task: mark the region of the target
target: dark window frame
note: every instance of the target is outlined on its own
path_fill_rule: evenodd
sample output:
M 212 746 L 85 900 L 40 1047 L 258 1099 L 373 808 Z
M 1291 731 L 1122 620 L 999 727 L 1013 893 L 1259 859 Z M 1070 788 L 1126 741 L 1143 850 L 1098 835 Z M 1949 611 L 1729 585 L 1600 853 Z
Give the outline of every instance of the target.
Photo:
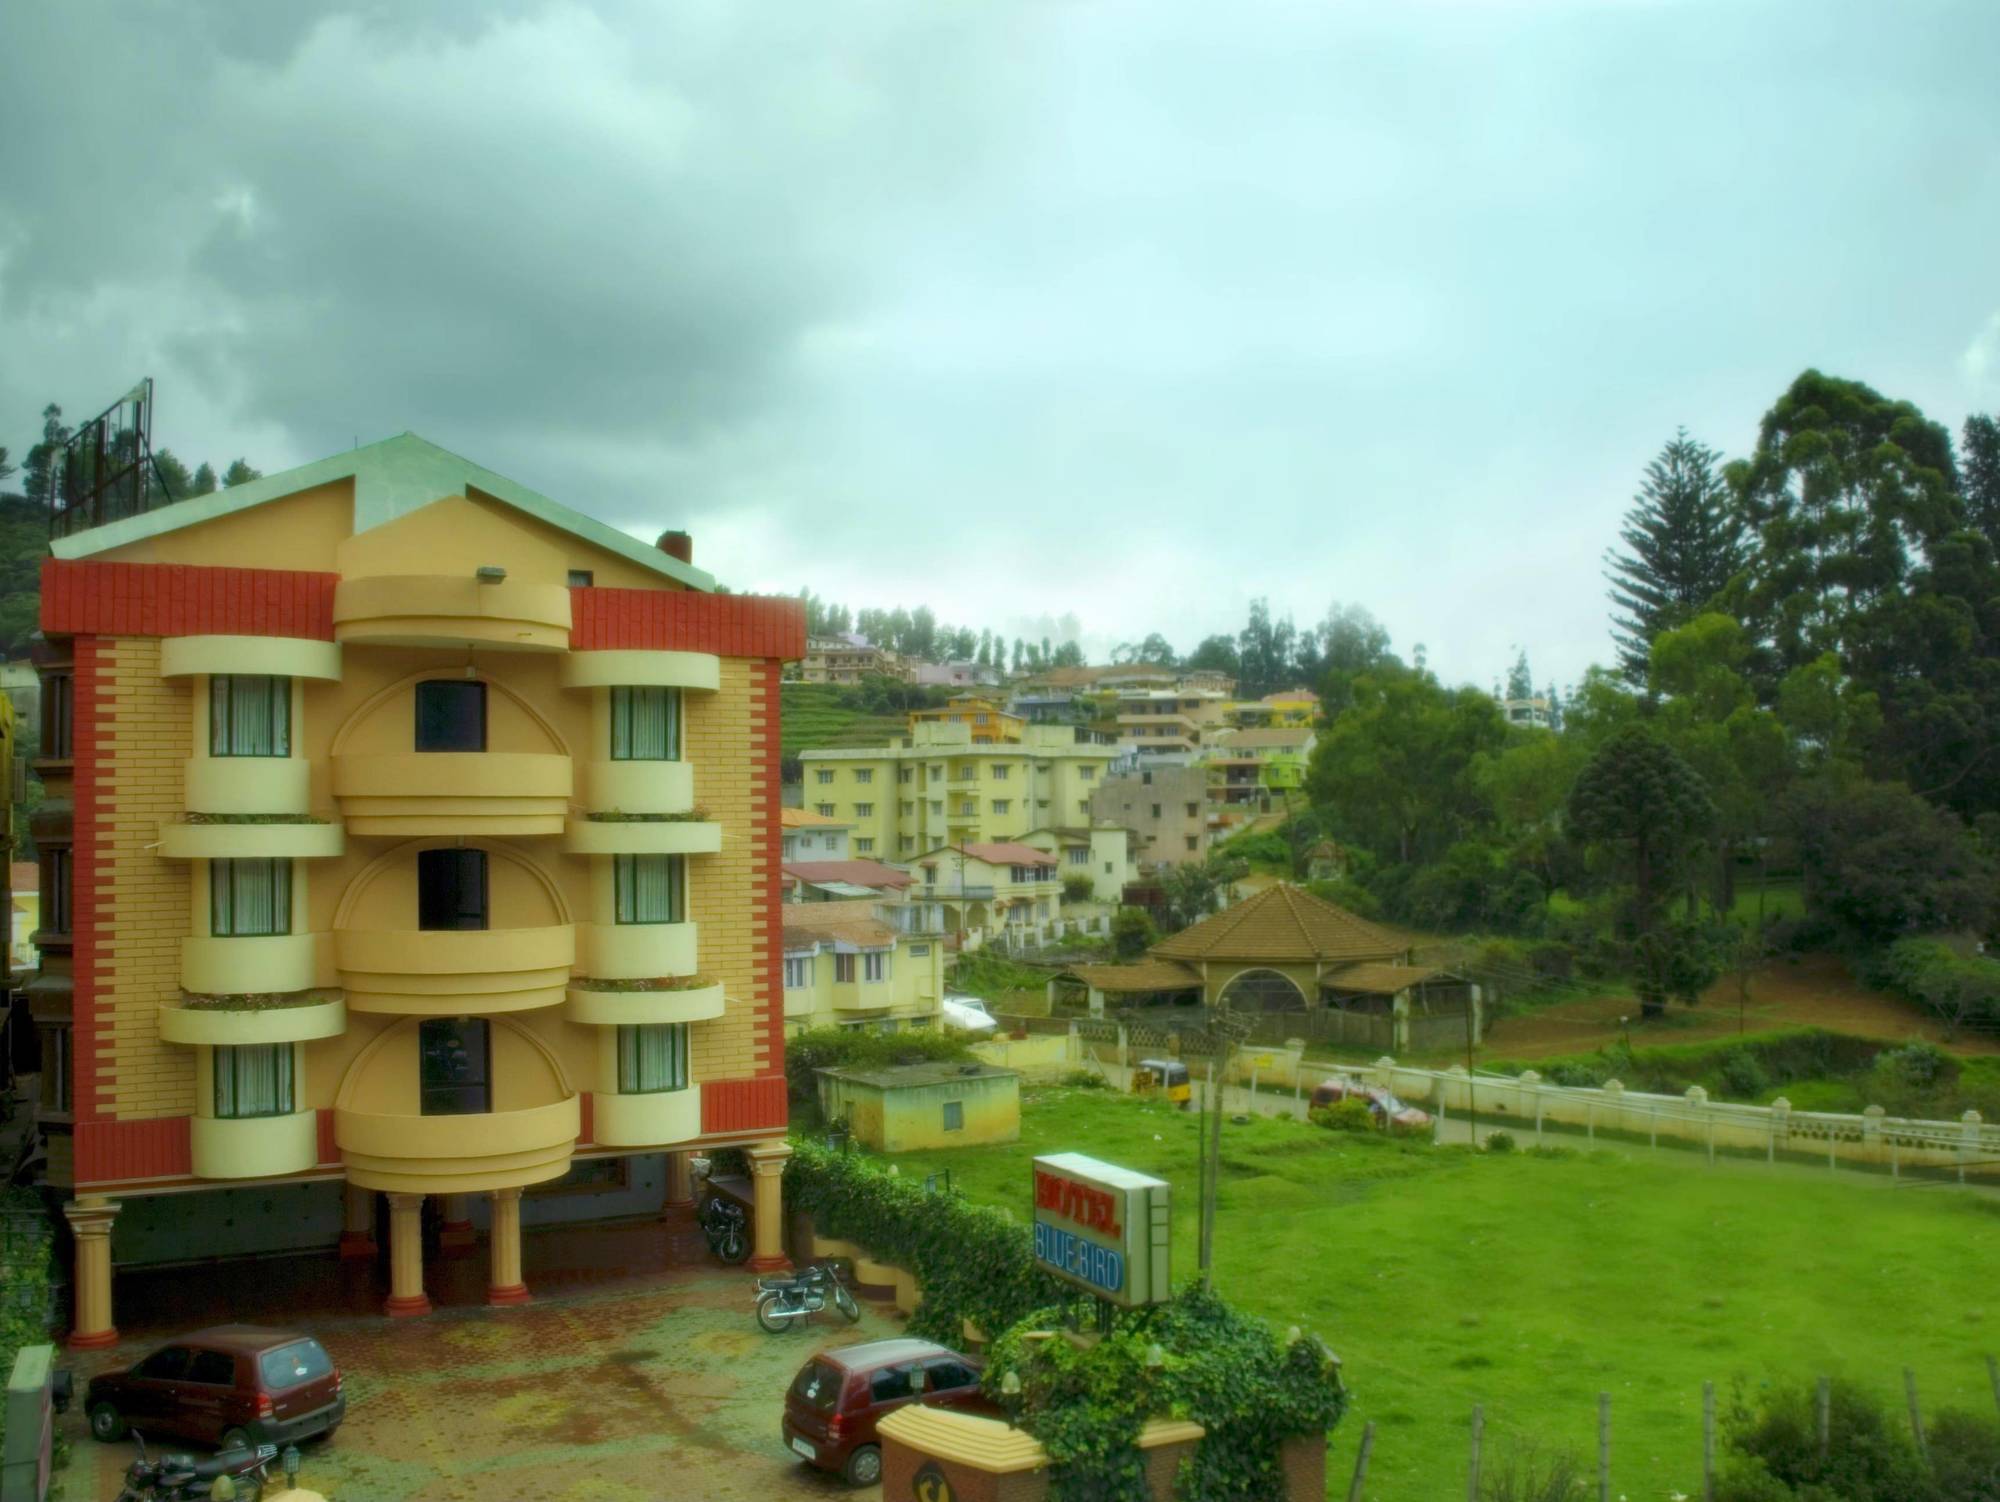
M 73 847 L 66 845 L 50 845 L 41 850 L 41 910 L 38 917 L 38 930 L 49 935 L 70 936 L 73 932 L 74 900 L 74 872 Z
M 418 753 L 485 753 L 488 743 L 489 697 L 485 681 L 476 679 L 427 679 L 419 681 L 414 689 L 413 746 Z M 463 704 L 475 700 L 477 704 L 477 744 L 471 744 Z M 460 701 L 453 705 L 446 700 Z
M 475 847 L 439 847 L 418 852 L 417 928 L 421 931 L 485 931 L 491 927 L 490 863 L 486 850 Z M 467 873 L 476 872 L 476 882 L 466 880 Z
M 436 1017 L 420 1019 L 418 1033 L 420 1114 L 427 1116 L 489 1114 L 492 1110 L 492 1065 L 491 1028 L 487 1019 L 472 1017 L 454 1018 Z M 448 1028 L 462 1045 L 466 1061 L 477 1066 L 453 1078 L 445 1078 L 432 1068 L 439 1060 L 437 1051 L 442 1045 Z
M 73 759 L 74 737 L 74 675 L 72 669 L 65 667 L 62 671 L 46 673 L 41 681 L 39 756 L 47 760 Z

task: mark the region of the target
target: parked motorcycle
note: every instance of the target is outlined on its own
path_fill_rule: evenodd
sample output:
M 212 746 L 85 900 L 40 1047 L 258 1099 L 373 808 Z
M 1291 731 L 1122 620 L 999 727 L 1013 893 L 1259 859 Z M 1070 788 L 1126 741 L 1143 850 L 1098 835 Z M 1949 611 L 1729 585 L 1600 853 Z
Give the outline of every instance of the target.
M 745 1212 L 735 1201 L 712 1193 L 700 1203 L 698 1221 L 704 1233 L 711 1253 L 726 1264 L 738 1265 L 749 1259 L 751 1248 Z
M 142 1435 L 132 1432 L 139 1453 L 126 1472 L 117 1502 L 201 1502 L 219 1495 L 233 1498 L 235 1502 L 256 1502 L 271 1476 L 279 1449 L 273 1443 L 225 1450 L 203 1459 L 182 1453 L 167 1453 L 155 1458 L 148 1455 Z
M 840 1276 L 838 1268 L 828 1261 L 811 1265 L 795 1275 L 766 1277 L 759 1280 L 755 1308 L 758 1323 L 768 1332 L 778 1333 L 800 1325 L 831 1302 L 851 1324 L 861 1318 L 858 1304 Z

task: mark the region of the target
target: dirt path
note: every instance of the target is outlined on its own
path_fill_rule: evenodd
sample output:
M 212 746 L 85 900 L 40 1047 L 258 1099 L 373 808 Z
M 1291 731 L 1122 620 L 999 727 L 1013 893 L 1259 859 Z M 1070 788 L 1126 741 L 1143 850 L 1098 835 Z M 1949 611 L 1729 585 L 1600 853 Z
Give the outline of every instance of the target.
M 1836 956 L 1814 955 L 1779 960 L 1752 975 L 1747 1002 L 1741 1008 L 1740 1031 L 1755 1032 L 1795 1026 L 1815 1026 L 1866 1038 L 1894 1041 L 1928 1039 L 1961 1054 L 2000 1054 L 2000 1039 L 1963 1034 L 1947 1042 L 1942 1025 L 1916 1007 L 1860 985 Z M 1500 1019 L 1488 1027 L 1484 1052 L 1490 1057 L 1530 1059 L 1591 1052 L 1622 1036 L 1621 1017 L 1630 1017 L 1629 1031 L 1634 1046 L 1704 1042 L 1739 1033 L 1738 987 L 1733 975 L 1711 988 L 1698 1008 L 1674 1007 L 1665 1019 L 1641 1024 L 1636 1003 L 1629 995 L 1609 995 L 1560 1003 L 1528 1014 Z

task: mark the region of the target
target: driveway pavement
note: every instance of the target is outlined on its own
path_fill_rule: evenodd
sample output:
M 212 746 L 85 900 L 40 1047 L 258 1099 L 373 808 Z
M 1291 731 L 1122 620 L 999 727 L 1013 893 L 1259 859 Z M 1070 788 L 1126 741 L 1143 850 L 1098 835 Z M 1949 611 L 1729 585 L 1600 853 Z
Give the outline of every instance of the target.
M 792 1460 L 778 1436 L 784 1390 L 812 1350 L 901 1332 L 900 1319 L 866 1304 L 858 1327 L 829 1312 L 792 1335 L 766 1335 L 751 1317 L 751 1274 L 707 1261 L 690 1226 L 649 1222 L 526 1237 L 531 1287 L 537 1266 L 561 1290 L 520 1308 L 491 1310 L 468 1299 L 421 1319 L 392 1321 L 356 1308 L 374 1299 L 373 1270 L 322 1259 L 286 1259 L 286 1266 L 186 1270 L 178 1298 L 167 1275 L 153 1275 L 132 1301 L 153 1329 L 129 1329 L 120 1348 L 73 1361 L 78 1377 L 135 1360 L 172 1331 L 229 1317 L 274 1318 L 257 1286 L 279 1276 L 288 1287 L 319 1287 L 318 1313 L 295 1302 L 282 1320 L 319 1334 L 345 1375 L 350 1415 L 333 1439 L 306 1447 L 301 1480 L 337 1502 L 433 1502 L 472 1498 L 527 1502 L 651 1502 L 655 1499 L 879 1498 L 879 1488 L 857 1492 Z M 81 1502 L 113 1496 L 131 1445 L 98 1445 L 86 1437 L 80 1405 L 63 1419 L 74 1448 L 66 1495 Z M 561 1277 L 563 1245 L 584 1249 L 602 1277 Z M 478 1282 L 446 1268 L 430 1281 L 432 1294 Z M 642 1278 L 619 1273 L 626 1264 L 646 1266 Z M 483 1253 L 455 1265 L 483 1268 Z

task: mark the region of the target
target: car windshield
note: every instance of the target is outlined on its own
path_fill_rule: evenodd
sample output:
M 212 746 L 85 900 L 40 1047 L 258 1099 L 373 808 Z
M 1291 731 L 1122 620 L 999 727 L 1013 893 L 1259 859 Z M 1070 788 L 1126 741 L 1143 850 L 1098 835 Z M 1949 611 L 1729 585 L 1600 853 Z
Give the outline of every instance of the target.
M 308 1339 L 288 1344 L 263 1353 L 259 1360 L 262 1379 L 268 1389 L 281 1390 L 328 1375 L 332 1370 L 331 1360 L 316 1340 Z
M 841 1374 L 839 1369 L 824 1361 L 814 1360 L 806 1365 L 797 1376 L 792 1387 L 792 1393 L 809 1407 L 819 1411 L 830 1411 L 834 1408 L 841 1386 Z

